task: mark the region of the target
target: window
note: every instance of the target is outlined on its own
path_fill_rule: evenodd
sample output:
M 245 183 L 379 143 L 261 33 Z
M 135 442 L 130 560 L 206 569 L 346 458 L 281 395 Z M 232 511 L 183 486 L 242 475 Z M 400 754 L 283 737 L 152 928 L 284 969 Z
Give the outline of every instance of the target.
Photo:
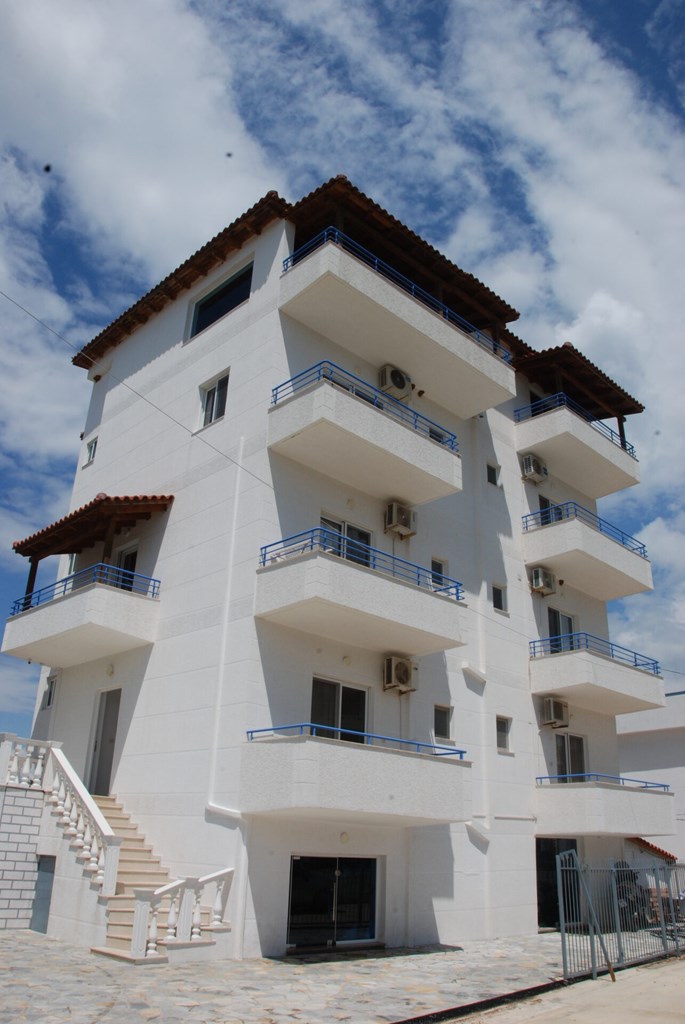
M 86 452 L 86 460 L 84 465 L 87 465 L 93 462 L 95 457 L 97 446 L 98 440 L 97 436 L 87 443 Z
M 500 585 L 492 584 L 492 601 L 494 609 L 505 612 L 507 611 L 507 600 L 506 587 Z
M 364 690 L 346 686 L 314 677 L 312 688 L 311 717 L 311 724 L 327 728 L 317 728 L 316 735 L 353 742 L 364 743 L 364 737 L 357 734 L 365 732 L 366 714 L 366 694 Z
M 553 522 L 560 521 L 563 517 L 563 510 L 559 506 L 554 504 L 546 497 L 539 495 L 540 521 L 541 525 L 548 525 Z
M 451 736 L 450 724 L 451 716 L 451 708 L 443 706 L 435 705 L 434 710 L 434 735 L 436 740 L 450 740 Z
M 497 716 L 496 723 L 497 749 L 500 751 L 510 751 L 510 743 L 511 719 L 503 716 Z
M 57 676 L 48 676 L 46 688 L 43 694 L 42 704 L 41 705 L 42 709 L 49 709 L 54 705 Z
M 193 322 L 190 336 L 193 337 L 210 326 L 249 298 L 251 287 L 253 266 L 251 265 L 234 276 L 196 304 L 194 311 Z
M 228 373 L 203 389 L 203 426 L 206 426 L 223 417 L 225 413 L 227 390 L 229 378 Z
M 370 553 L 369 549 L 371 538 L 370 532 L 356 527 L 350 524 L 330 519 L 322 516 L 320 522 L 323 533 L 323 545 L 326 550 L 361 565 L 370 565 Z
M 137 560 L 137 548 L 131 548 L 119 554 L 118 563 L 118 581 L 117 586 L 121 589 L 132 591 L 134 586 L 134 578 Z
M 576 735 L 557 732 L 555 735 L 557 775 L 565 777 L 558 781 L 566 782 L 571 781 L 580 782 L 584 781 L 584 774 L 586 769 L 585 760 L 585 746 L 583 737 Z M 566 776 L 578 776 L 570 781 Z
M 550 653 L 558 653 L 564 651 L 573 650 L 575 646 L 574 635 L 574 625 L 572 617 L 563 613 L 553 608 L 548 608 L 548 619 L 549 633 L 551 641 L 550 646 Z
M 447 574 L 447 564 L 445 560 L 436 558 L 431 558 L 431 581 L 433 588 L 437 590 L 445 587 L 445 578 Z
M 499 470 L 500 469 L 496 466 L 489 463 L 487 465 L 487 482 L 495 486 L 498 486 Z

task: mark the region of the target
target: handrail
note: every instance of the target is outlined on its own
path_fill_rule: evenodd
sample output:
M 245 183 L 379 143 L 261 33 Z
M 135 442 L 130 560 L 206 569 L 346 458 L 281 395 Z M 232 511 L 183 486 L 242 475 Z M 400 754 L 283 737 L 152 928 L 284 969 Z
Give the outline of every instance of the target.
M 461 761 L 465 758 L 466 750 L 453 747 L 394 737 L 316 723 L 305 722 L 247 730 L 248 741 L 253 741 L 255 736 L 267 733 L 274 734 L 297 729 L 299 736 L 308 735 L 313 737 L 330 738 L 342 740 L 348 736 L 355 736 L 363 739 L 365 745 L 373 746 L 373 743 L 366 744 L 366 740 L 377 740 L 399 745 L 410 747 L 419 754 L 424 750 L 435 756 L 458 756 Z
M 560 392 L 554 395 L 543 398 L 529 405 L 514 410 L 514 416 L 517 423 L 561 407 L 566 407 L 581 417 L 591 426 L 606 436 L 612 443 L 626 451 L 628 455 L 637 460 L 634 446 L 628 442 L 618 433 L 601 420 L 597 418 L 564 393 Z
M 51 584 L 17 599 L 13 604 L 10 617 L 92 584 L 106 585 L 152 598 L 158 598 L 160 589 L 160 580 L 104 563 L 97 563 L 72 574 Z
M 234 874 L 234 868 L 225 868 L 210 873 L 202 877 L 185 877 L 173 880 L 155 889 L 134 888 L 135 902 L 131 946 L 131 955 L 136 958 L 150 958 L 159 957 L 157 946 L 160 941 L 166 944 L 199 942 L 202 938 L 202 897 L 207 886 L 214 884 L 216 889 L 211 909 L 211 921 L 205 930 L 215 931 L 226 930 L 227 926 L 223 920 L 230 887 Z M 169 899 L 165 937 L 159 940 L 158 921 L 161 904 L 164 899 Z
M 334 243 L 360 260 L 376 272 L 396 284 L 434 312 L 459 329 L 488 351 L 508 364 L 512 364 L 512 355 L 504 346 L 472 324 L 403 274 L 336 228 L 329 226 L 292 253 L 283 261 L 283 272 L 285 273 L 316 249 L 328 242 Z
M 370 546 L 324 527 L 316 527 L 279 541 L 263 546 L 260 551 L 260 566 L 264 567 L 290 557 L 316 551 L 343 558 L 355 564 L 404 581 L 439 595 L 459 600 L 463 599 L 462 584 L 458 581 Z
M 650 672 L 656 676 L 660 676 L 660 669 L 659 662 L 607 640 L 585 632 L 579 632 L 561 635 L 529 641 L 530 658 L 534 658 L 583 650 L 626 663 L 631 667 Z
M 459 450 L 456 435 L 424 415 L 414 411 L 402 402 L 328 360 L 324 360 L 305 370 L 272 389 L 272 406 L 299 391 L 323 380 L 338 386 L 369 403 L 379 410 L 396 418 L 417 432 L 455 452 Z
M 647 551 L 644 544 L 625 532 L 574 501 L 567 501 L 526 515 L 522 517 L 524 531 L 527 532 L 565 520 L 577 519 L 609 537 L 640 556 L 647 559 Z
M 536 778 L 536 784 L 541 785 L 546 782 L 553 783 L 572 783 L 575 779 L 577 783 L 592 782 L 599 782 L 606 780 L 613 784 L 633 786 L 644 789 L 657 789 L 668 793 L 670 789 L 669 784 L 660 783 L 644 780 L 628 778 L 601 773 L 590 773 L 586 772 L 572 774 L 549 776 L 541 776 Z

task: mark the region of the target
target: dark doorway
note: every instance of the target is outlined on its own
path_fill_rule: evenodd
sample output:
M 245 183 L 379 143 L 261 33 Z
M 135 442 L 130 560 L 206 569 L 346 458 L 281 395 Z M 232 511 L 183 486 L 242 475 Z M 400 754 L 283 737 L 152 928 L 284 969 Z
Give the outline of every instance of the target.
M 90 792 L 99 795 L 109 795 L 112 768 L 121 696 L 121 689 L 115 689 L 104 692 L 100 696 L 99 709 L 90 780 Z
M 537 894 L 538 910 L 538 926 L 544 928 L 559 928 L 559 914 L 556 867 L 556 854 L 572 850 L 577 852 L 577 840 L 573 838 L 562 838 L 558 839 L 544 838 L 536 838 L 536 847 Z
M 30 929 L 45 934 L 47 930 L 56 861 L 55 856 L 38 855 L 37 874 Z
M 361 942 L 375 940 L 376 860 L 367 858 L 292 857 L 291 862 L 290 900 L 288 926 L 288 944 L 300 947 L 331 947 L 340 942 Z

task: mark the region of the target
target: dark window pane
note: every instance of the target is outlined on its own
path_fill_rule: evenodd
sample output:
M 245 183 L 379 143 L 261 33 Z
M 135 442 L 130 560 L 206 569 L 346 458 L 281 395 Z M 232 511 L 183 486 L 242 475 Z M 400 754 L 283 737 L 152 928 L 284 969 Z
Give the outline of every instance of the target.
M 191 336 L 195 336 L 249 298 L 252 278 L 252 264 L 249 267 L 235 276 L 197 304 Z
M 338 685 L 324 680 L 314 679 L 312 691 L 311 721 L 314 725 L 329 726 L 336 726 L 338 713 L 337 705 L 338 701 Z M 335 739 L 337 734 L 333 729 L 316 729 L 316 735 Z
M 366 696 L 365 691 L 351 688 L 342 687 L 341 702 L 341 730 L 349 729 L 355 732 L 365 732 L 365 700 Z M 340 739 L 363 743 L 365 737 L 350 734 L 341 731 Z
M 436 738 L 440 738 L 445 739 L 450 737 L 450 712 L 449 708 L 435 706 L 434 711 L 434 731 Z

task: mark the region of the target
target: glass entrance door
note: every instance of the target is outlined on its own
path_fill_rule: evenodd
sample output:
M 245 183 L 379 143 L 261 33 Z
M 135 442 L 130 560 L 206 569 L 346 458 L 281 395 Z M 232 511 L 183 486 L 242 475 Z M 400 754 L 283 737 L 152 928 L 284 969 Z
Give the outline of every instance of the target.
M 367 858 L 294 857 L 291 862 L 290 898 L 288 928 L 288 944 L 298 946 L 335 946 L 337 942 L 366 941 L 375 939 L 376 859 Z

